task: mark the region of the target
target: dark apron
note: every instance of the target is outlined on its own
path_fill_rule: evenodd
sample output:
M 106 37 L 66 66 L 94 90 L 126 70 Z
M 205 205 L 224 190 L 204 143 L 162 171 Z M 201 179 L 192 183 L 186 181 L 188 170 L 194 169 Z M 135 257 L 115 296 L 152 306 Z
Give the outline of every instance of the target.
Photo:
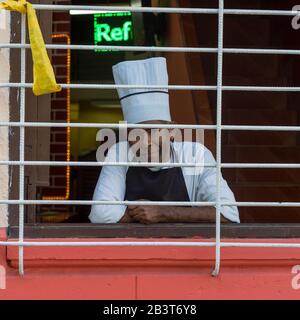
M 153 171 L 146 167 L 130 167 L 127 172 L 126 179 L 126 191 L 124 200 L 131 201 L 137 201 L 142 199 L 150 201 L 183 201 L 185 202 L 190 201 L 181 167 L 168 168 L 157 171 Z

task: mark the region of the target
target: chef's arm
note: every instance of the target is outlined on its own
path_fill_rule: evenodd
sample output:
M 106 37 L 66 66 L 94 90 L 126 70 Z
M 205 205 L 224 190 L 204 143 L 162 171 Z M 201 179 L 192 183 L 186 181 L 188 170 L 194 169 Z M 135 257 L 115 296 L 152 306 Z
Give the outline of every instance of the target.
M 122 167 L 112 166 L 105 166 L 102 170 L 100 175 L 96 186 L 94 191 L 93 200 L 98 201 L 122 201 L 124 197 L 126 169 Z M 107 204 L 103 205 L 92 204 L 89 218 L 92 223 L 117 223 L 124 214 L 126 210 L 126 205 L 111 205 Z
M 202 173 L 199 177 L 198 183 L 196 189 L 196 197 L 193 201 L 210 202 L 216 202 L 217 198 L 217 171 L 215 167 L 205 167 Z M 220 201 L 226 203 L 232 203 L 236 202 L 235 197 L 227 182 L 221 174 L 220 179 Z M 234 205 L 222 205 L 221 210 L 222 216 L 232 222 L 240 223 L 238 207 Z M 205 155 L 205 163 L 217 164 L 211 152 L 206 148 Z
M 178 222 L 193 223 L 200 222 L 214 223 L 216 220 L 216 209 L 213 207 L 174 207 L 160 207 L 159 209 L 162 221 L 163 222 L 169 222 L 174 223 Z M 225 218 L 221 214 L 221 223 L 229 223 L 230 221 Z
M 132 223 L 136 222 L 130 215 L 128 211 L 128 207 L 125 213 L 122 218 L 117 222 L 119 223 Z
M 160 207 L 158 206 L 128 206 L 124 215 L 119 222 L 124 223 L 138 222 L 147 224 L 158 223 L 206 223 L 214 223 L 216 219 L 216 212 L 215 208 L 211 207 L 187 207 L 165 206 Z M 225 218 L 221 214 L 221 222 L 226 223 L 230 221 Z

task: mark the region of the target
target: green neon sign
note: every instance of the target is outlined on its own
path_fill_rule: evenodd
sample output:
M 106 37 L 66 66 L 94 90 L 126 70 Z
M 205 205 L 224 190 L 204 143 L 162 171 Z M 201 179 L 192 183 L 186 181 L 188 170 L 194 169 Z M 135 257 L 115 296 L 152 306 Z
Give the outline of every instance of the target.
M 95 45 L 129 45 L 133 43 L 133 33 L 132 12 L 114 12 L 112 13 L 104 13 L 94 14 L 94 41 Z M 106 50 L 95 50 L 98 51 L 108 51 Z

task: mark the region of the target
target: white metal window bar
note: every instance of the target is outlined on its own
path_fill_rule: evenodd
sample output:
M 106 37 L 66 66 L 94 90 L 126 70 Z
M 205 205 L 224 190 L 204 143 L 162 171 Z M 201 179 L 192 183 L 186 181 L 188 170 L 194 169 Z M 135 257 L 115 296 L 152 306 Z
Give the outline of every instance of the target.
M 217 276 L 219 274 L 220 266 L 220 259 L 221 249 L 220 245 L 221 239 L 221 163 L 222 161 L 221 154 L 222 128 L 221 130 L 222 118 L 222 96 L 223 74 L 223 32 L 224 22 L 223 24 L 224 16 L 224 1 L 219 1 L 218 24 L 218 39 L 217 66 L 218 64 L 217 73 L 217 110 L 216 123 L 217 127 L 216 132 L 216 172 L 217 170 L 216 179 L 216 190 L 217 188 L 216 197 L 216 244 L 215 248 L 216 252 L 215 263 L 215 267 L 211 275 Z
M 21 164 L 19 167 L 19 198 L 22 202 L 24 199 L 25 177 L 24 173 L 25 167 Z M 24 204 L 19 204 L 19 240 L 20 242 L 24 241 Z M 20 129 L 20 136 L 19 157 L 20 161 L 25 161 L 25 127 L 21 126 Z M 24 83 L 26 82 L 26 49 L 21 47 L 21 82 Z M 20 89 L 20 122 L 25 122 L 25 89 L 24 87 Z M 26 15 L 22 13 L 21 18 L 21 44 L 25 45 L 26 41 Z M 19 247 L 19 272 L 22 276 L 24 273 L 24 247 Z
M 90 246 L 172 246 L 185 247 L 189 246 L 208 247 L 215 247 L 216 251 L 215 262 L 215 267 L 212 273 L 215 277 L 219 274 L 221 257 L 221 247 L 291 248 L 300 248 L 300 243 L 267 243 L 235 242 L 221 241 L 221 233 L 220 210 L 222 206 L 235 205 L 241 207 L 300 207 L 300 202 L 221 202 L 220 197 L 220 186 L 221 168 L 300 168 L 300 164 L 268 163 L 221 163 L 221 149 L 222 145 L 221 134 L 223 130 L 258 131 L 276 131 L 295 132 L 300 131 L 299 126 L 261 126 L 239 125 L 222 125 L 222 92 L 227 91 L 300 92 L 300 87 L 274 87 L 252 86 L 223 86 L 222 82 L 223 76 L 222 66 L 224 53 L 233 54 L 277 54 L 300 55 L 300 50 L 260 49 L 223 48 L 224 15 L 259 15 L 282 16 L 296 16 L 298 11 L 274 10 L 260 10 L 224 9 L 224 0 L 219 0 L 219 9 L 191 8 L 131 7 L 89 6 L 59 5 L 33 5 L 36 10 L 69 11 L 74 9 L 79 10 L 88 10 L 117 11 L 124 10 L 134 12 L 146 12 L 190 14 L 218 14 L 218 48 L 161 47 L 129 46 L 102 46 L 80 45 L 57 45 L 47 44 L 46 48 L 53 49 L 90 50 L 101 49 L 117 49 L 127 51 L 180 52 L 199 52 L 218 53 L 218 74 L 216 86 L 173 85 L 165 86 L 118 85 L 96 84 L 61 84 L 63 88 L 103 89 L 132 88 L 144 88 L 178 90 L 217 90 L 217 125 L 127 125 L 128 128 L 182 128 L 216 130 L 217 134 L 217 149 L 216 164 L 206 164 L 205 167 L 217 167 L 217 197 L 215 202 L 169 202 L 121 201 L 93 201 L 25 200 L 24 195 L 24 166 L 103 166 L 107 165 L 124 166 L 144 166 L 148 163 L 71 162 L 57 161 L 25 161 L 25 127 L 74 127 L 97 128 L 122 128 L 122 124 L 81 123 L 25 122 L 25 88 L 32 88 L 32 83 L 26 83 L 26 65 L 25 54 L 30 45 L 26 43 L 26 17 L 22 14 L 21 27 L 21 43 L 14 44 L 0 43 L 0 48 L 21 49 L 21 83 L 0 83 L 0 87 L 20 88 L 20 122 L 0 122 L 0 126 L 20 127 L 20 152 L 19 161 L 0 161 L 0 165 L 12 165 L 19 166 L 19 200 L 0 200 L 0 204 L 19 204 L 19 241 L 1 241 L 0 246 L 19 246 L 19 274 L 24 275 L 24 247 L 32 247 L 79 246 L 83 247 Z M 216 206 L 216 238 L 214 242 L 191 242 L 173 241 L 169 242 L 153 241 L 139 241 L 135 242 L 121 241 L 67 242 L 62 241 L 50 242 L 24 241 L 24 206 L 29 204 L 54 204 L 77 205 L 105 204 L 116 205 L 124 204 L 155 205 L 165 206 L 169 205 L 184 206 L 188 205 L 207 206 Z M 188 167 L 197 166 L 201 164 L 177 163 L 171 166 Z M 163 163 L 151 163 L 151 166 L 161 166 Z M 172 165 L 168 163 L 163 165 Z

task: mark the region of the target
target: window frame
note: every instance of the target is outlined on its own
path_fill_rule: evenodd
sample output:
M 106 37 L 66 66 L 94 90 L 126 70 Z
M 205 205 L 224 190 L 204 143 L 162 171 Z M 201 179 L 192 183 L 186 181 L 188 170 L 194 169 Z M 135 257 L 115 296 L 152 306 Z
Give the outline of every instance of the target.
M 46 161 L 49 157 L 50 151 L 50 144 L 43 143 L 43 141 L 50 141 L 50 128 L 26 128 L 25 132 L 25 159 L 33 159 L 37 157 L 42 161 Z M 25 92 L 26 98 L 26 104 L 30 105 L 30 114 L 26 110 L 26 121 L 46 121 L 50 120 L 51 95 L 35 96 L 30 92 Z M 25 167 L 25 188 L 24 192 L 26 198 L 36 194 L 37 186 L 47 186 L 49 179 L 49 168 L 45 166 L 39 168 L 32 166 Z M 50 42 L 52 33 L 52 12 L 40 10 L 36 11 L 45 42 Z M 20 118 L 20 109 L 19 96 L 20 88 L 10 88 L 9 98 L 10 110 L 10 121 L 14 121 L 18 122 Z M 9 127 L 9 159 L 19 159 L 19 127 Z M 9 199 L 19 199 L 19 166 L 9 166 L 9 172 L 11 185 L 9 189 Z M 11 69 L 10 82 L 20 82 L 20 50 L 14 50 L 10 49 L 10 64 L 15 67 Z M 11 43 L 20 43 L 21 39 L 21 34 L 20 30 L 21 22 L 21 15 L 16 12 L 11 12 Z M 25 221 L 36 223 L 36 205 L 29 205 L 25 207 Z M 8 219 L 9 225 L 18 225 L 18 206 L 9 206 L 8 211 L 9 212 Z M 30 51 L 26 51 L 26 82 L 29 78 L 33 78 L 33 65 Z M 31 0 L 32 4 L 47 3 L 52 5 L 53 0 Z M 49 56 L 51 59 L 51 51 L 48 51 Z M 29 34 L 27 34 L 27 42 L 29 38 Z M 43 108 L 38 107 L 43 104 Z
M 45 223 L 35 223 L 35 206 L 30 205 L 31 209 L 27 212 L 26 217 L 29 222 L 24 225 L 24 238 L 116 238 L 175 238 L 177 239 L 198 237 L 206 239 L 211 238 L 215 238 L 215 224 L 185 223 L 165 223 L 149 225 L 135 224 L 87 224 L 79 223 L 73 224 L 55 223 L 57 224 Z M 287 239 L 300 237 L 300 223 L 275 224 L 273 223 L 247 223 L 233 224 L 221 224 L 222 238 L 238 238 L 274 239 L 283 238 Z M 9 206 L 9 218 L 8 239 L 16 239 L 19 237 L 18 214 L 18 210 L 17 206 Z M 18 117 L 19 105 L 17 97 L 18 88 L 10 88 L 10 106 L 11 122 Z M 19 79 L 20 70 L 19 53 L 14 53 L 18 51 L 11 50 L 10 64 L 18 67 L 12 68 L 11 75 L 11 82 L 19 82 L 13 79 Z M 12 14 L 11 23 L 11 34 L 13 39 L 20 43 L 18 30 L 20 18 L 18 14 Z M 18 134 L 9 135 L 10 158 L 18 158 Z M 18 198 L 18 183 L 13 183 L 10 189 L 9 199 Z M 28 105 L 33 104 L 37 105 L 42 98 L 28 97 L 26 99 Z M 19 177 L 18 170 L 14 170 L 10 168 L 11 181 L 18 181 Z M 45 14 L 52 15 L 52 11 L 39 11 L 38 14 Z M 32 66 L 29 59 L 26 63 L 28 72 Z M 41 0 L 35 0 L 31 2 L 39 3 Z M 30 192 L 26 187 L 26 193 Z

